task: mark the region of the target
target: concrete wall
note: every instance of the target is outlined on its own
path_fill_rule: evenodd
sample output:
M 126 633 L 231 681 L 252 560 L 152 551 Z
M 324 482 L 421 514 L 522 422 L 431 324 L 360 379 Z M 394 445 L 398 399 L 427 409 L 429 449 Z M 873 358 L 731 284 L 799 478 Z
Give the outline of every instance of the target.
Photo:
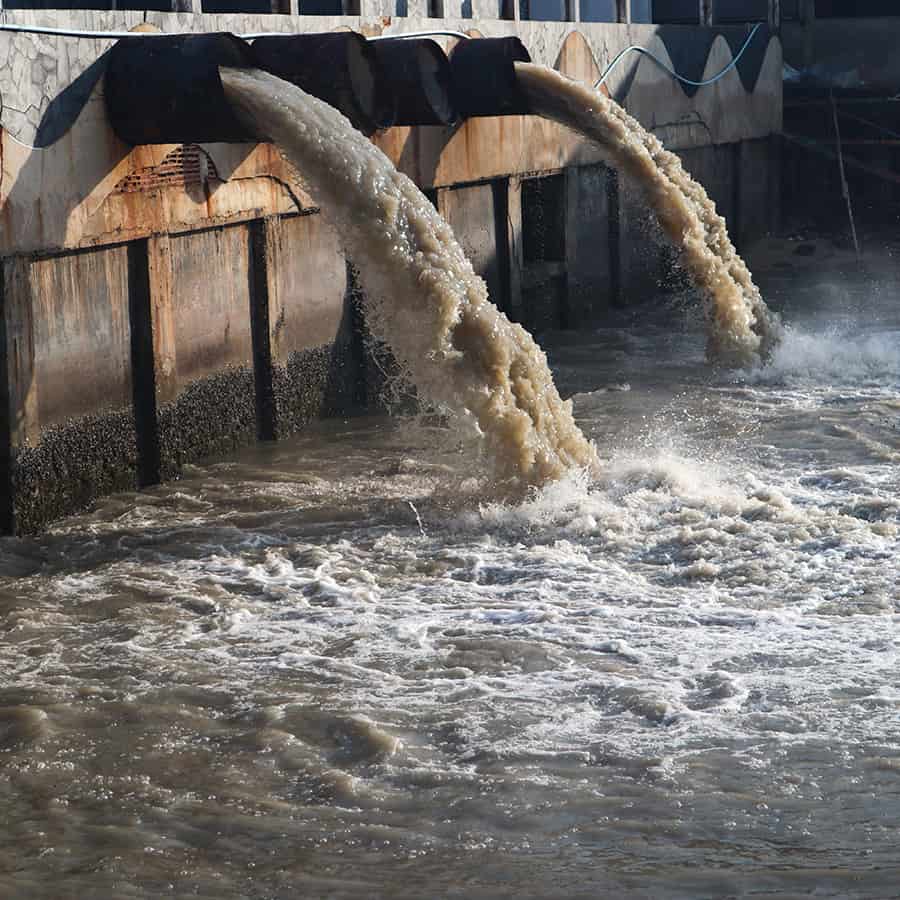
M 6 260 L 3 265 L 2 306 L 4 317 L 0 353 L 5 362 L 3 444 L 4 477 L 0 483 L 0 523 L 4 530 L 34 530 L 47 521 L 83 505 L 98 494 L 134 486 L 137 459 L 133 427 L 126 247 L 119 247 L 35 260 L 21 258 Z
M 318 213 L 287 218 L 273 218 L 266 221 L 269 245 L 274 252 L 269 265 L 270 286 L 268 324 L 272 361 L 272 412 L 271 437 L 283 436 L 296 431 L 313 418 L 351 409 L 361 402 L 360 371 L 363 359 L 357 331 L 347 264 L 336 236 Z
M 493 185 L 489 184 L 461 185 L 438 191 L 438 210 L 453 229 L 461 246 L 476 272 L 486 281 L 490 297 L 499 297 L 502 293 L 498 255 L 498 239 Z
M 315 417 L 347 412 L 373 401 L 376 368 L 367 359 L 352 267 L 291 166 L 269 145 L 212 144 L 128 147 L 114 137 L 104 114 L 102 54 L 110 40 L 0 34 L 0 254 L 3 258 L 0 399 L 0 531 L 31 531 L 111 490 L 147 485 L 177 474 L 187 463 L 252 441 L 287 436 Z M 455 128 L 392 128 L 373 138 L 398 167 L 431 193 L 500 307 L 534 330 L 586 326 L 611 304 L 650 297 L 665 273 L 659 233 L 636 191 L 607 166 L 596 148 L 553 124 L 533 117 L 472 119 Z M 609 89 L 707 182 L 723 207 L 736 212 L 741 238 L 749 240 L 764 227 L 765 211 L 735 188 L 739 171 L 771 186 L 765 145 L 781 121 L 781 45 L 774 39 L 764 51 L 752 92 L 734 70 L 712 88 L 689 96 L 656 66 L 636 56 L 609 78 Z M 537 61 L 591 82 L 622 47 L 638 42 L 668 60 L 667 45 L 652 26 L 520 22 L 486 18 L 476 24 L 484 35 L 519 34 Z M 472 20 L 381 19 L 381 9 L 365 1 L 360 18 L 147 14 L 163 30 L 321 30 L 349 26 L 370 34 L 431 27 L 468 28 Z M 22 12 L 3 12 L 5 21 L 123 30 L 143 20 L 141 12 Z M 731 60 L 728 42 L 717 36 L 704 44 L 707 75 Z M 552 218 L 551 245 L 541 250 L 540 221 Z

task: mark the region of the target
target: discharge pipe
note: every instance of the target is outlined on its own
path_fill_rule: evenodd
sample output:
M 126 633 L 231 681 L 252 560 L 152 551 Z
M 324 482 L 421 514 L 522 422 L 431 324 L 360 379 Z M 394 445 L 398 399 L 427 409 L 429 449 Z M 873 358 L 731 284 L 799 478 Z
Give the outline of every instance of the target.
M 392 125 L 449 125 L 465 117 L 524 115 L 531 111 L 515 75 L 515 62 L 530 62 L 528 51 L 517 37 L 483 38 L 459 41 L 448 58 L 436 42 L 422 37 L 368 40 L 353 31 L 258 37 L 250 44 L 230 33 L 131 36 L 111 48 L 105 79 L 105 96 L 109 120 L 117 137 L 130 144 L 252 142 L 258 138 L 239 120 L 225 96 L 218 68 L 261 68 L 296 85 L 341 111 L 365 135 Z
M 435 41 L 425 38 L 398 38 L 370 41 L 384 74 L 387 86 L 397 102 L 395 124 L 411 126 L 424 125 L 451 125 L 460 118 L 455 102 L 450 64 L 444 51 Z
M 219 75 L 219 67 L 253 67 L 254 59 L 248 44 L 230 33 L 206 33 L 208 34 L 136 37 L 120 41 L 110 50 L 105 77 L 105 97 L 108 117 L 115 134 L 122 140 L 132 145 L 152 144 L 256 141 L 255 136 L 239 121 L 225 95 Z
M 356 32 L 343 31 L 331 33 L 266 36 L 255 39 L 252 44 L 252 55 L 256 66 L 292 83 L 341 111 L 359 131 L 367 134 L 392 125 L 395 120 L 395 98 L 381 67 L 374 46 Z
M 519 62 L 531 62 L 531 57 L 524 45 L 517 37 L 483 38 L 461 41 L 451 51 L 450 62 L 457 106 L 463 117 L 482 117 L 530 114 L 530 107 L 516 79 L 514 63 Z
M 395 115 L 394 93 L 387 85 L 373 47 L 361 35 L 351 32 L 258 37 L 252 45 L 230 33 L 215 33 L 165 36 L 157 34 L 120 40 L 110 51 L 105 78 L 105 94 L 108 117 L 116 136 L 132 145 L 149 144 L 227 142 L 255 142 L 258 138 L 238 118 L 226 98 L 219 75 L 219 67 L 264 69 L 294 84 L 338 109 L 361 131 L 368 134 L 393 123 Z

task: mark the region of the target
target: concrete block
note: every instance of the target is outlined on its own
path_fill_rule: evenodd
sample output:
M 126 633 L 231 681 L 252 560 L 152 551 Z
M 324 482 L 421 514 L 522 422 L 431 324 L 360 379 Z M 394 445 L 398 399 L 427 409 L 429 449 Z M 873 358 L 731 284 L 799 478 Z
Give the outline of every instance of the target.
M 298 430 L 311 419 L 347 410 L 358 402 L 361 355 L 354 306 L 349 290 L 347 265 L 335 233 L 317 214 L 265 220 L 268 267 L 268 337 L 271 357 L 274 424 L 273 437 L 282 436 Z
M 51 520 L 76 511 L 104 493 L 135 487 L 136 457 L 134 422 L 131 410 L 130 327 L 127 282 L 127 249 L 121 246 L 30 261 L 23 258 L 5 259 L 3 266 L 2 387 L 5 423 L 0 433 L 0 505 L 3 531 L 25 533 L 37 531 Z
M 714 201 L 717 210 L 730 224 L 735 212 L 735 192 L 736 158 L 733 144 L 721 144 L 678 151 L 684 167 L 696 181 L 702 184 L 710 198 Z
M 523 270 L 521 179 L 511 177 L 508 181 L 507 196 L 507 215 L 506 232 L 508 240 L 510 269 L 509 276 L 510 294 L 509 298 L 510 306 L 508 314 L 511 319 L 518 322 L 523 320 L 523 307 L 522 292 Z
M 501 296 L 502 288 L 497 262 L 497 238 L 493 194 L 491 184 L 477 184 L 438 191 L 438 208 L 444 218 L 451 226 L 457 239 L 474 269 L 487 283 L 489 294 L 492 298 Z
M 665 237 L 654 213 L 647 203 L 640 185 L 633 179 L 619 172 L 618 244 L 620 280 L 620 293 L 619 302 L 623 305 L 630 305 L 652 299 L 665 285 L 668 275 L 666 263 L 669 243 Z
M 256 438 L 257 428 L 250 308 L 250 252 L 247 226 L 240 225 L 169 237 L 167 254 L 170 268 L 169 299 L 165 299 L 162 287 L 153 306 L 159 311 L 158 334 L 154 339 L 167 348 L 167 361 L 173 366 L 159 400 L 158 415 L 162 473 L 178 472 L 185 463 L 204 457 L 226 453 Z M 158 246 L 159 253 L 166 254 L 164 245 Z
M 768 139 L 742 142 L 738 155 L 739 175 L 736 186 L 739 207 L 737 221 L 729 224 L 739 248 L 748 246 L 767 235 L 773 228 L 773 189 L 777 191 L 778 179 L 777 168 L 772 159 L 772 146 Z
M 524 323 L 534 332 L 569 327 L 571 318 L 568 303 L 568 284 L 566 258 L 567 248 L 567 180 L 564 173 L 554 172 L 539 177 L 523 180 L 520 187 L 522 199 L 522 251 L 523 263 L 522 276 Z

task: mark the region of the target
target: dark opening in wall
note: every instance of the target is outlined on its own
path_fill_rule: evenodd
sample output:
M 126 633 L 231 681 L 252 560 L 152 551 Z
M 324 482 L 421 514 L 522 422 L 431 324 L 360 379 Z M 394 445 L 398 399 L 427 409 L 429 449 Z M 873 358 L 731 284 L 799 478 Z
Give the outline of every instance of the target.
M 263 13 L 280 12 L 281 10 L 273 8 L 272 0 L 201 0 L 202 12 L 207 13 Z M 171 9 L 171 3 L 165 7 Z
M 617 22 L 617 4 L 616 0 L 580 0 L 580 17 L 582 21 L 589 22 Z
M 699 0 L 653 0 L 653 22 L 664 24 L 699 24 L 700 18 L 700 7 Z
M 500 0 L 499 9 L 499 18 L 505 20 L 515 20 L 515 7 L 514 0 Z
M 395 13 L 397 17 L 408 17 L 408 0 L 396 0 L 395 9 Z
M 632 23 L 650 23 L 653 21 L 652 12 L 652 0 L 631 0 L 631 19 Z
M 721 23 L 768 21 L 768 14 L 769 0 L 716 0 L 714 7 L 715 23 Z
M 443 0 L 428 0 L 427 5 L 427 16 L 430 18 L 444 18 L 444 5 Z
M 108 10 L 113 8 L 113 0 L 3 0 L 2 9 L 85 9 Z M 172 11 L 172 0 L 116 0 L 115 9 L 126 10 Z
M 359 0 L 299 0 L 299 15 L 329 15 L 333 16 L 344 15 L 359 15 Z M 281 0 L 285 5 L 289 7 L 289 0 Z
M 816 16 L 823 18 L 854 18 L 900 16 L 900 4 L 895 0 L 816 0 Z
M 537 262 L 565 262 L 565 176 L 560 174 L 524 180 L 521 188 L 523 259 L 525 264 Z
M 567 0 L 520 0 L 520 16 L 522 20 L 545 21 L 566 21 L 570 20 L 569 11 L 569 5 Z

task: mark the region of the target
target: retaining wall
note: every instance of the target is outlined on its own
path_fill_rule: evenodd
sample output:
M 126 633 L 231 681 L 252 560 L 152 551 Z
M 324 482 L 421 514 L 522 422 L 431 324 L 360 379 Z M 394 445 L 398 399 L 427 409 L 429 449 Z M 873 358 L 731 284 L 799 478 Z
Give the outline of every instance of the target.
M 128 147 L 117 140 L 107 125 L 103 100 L 102 55 L 112 42 L 0 33 L 0 127 L 0 252 L 2 259 L 0 344 L 0 529 L 30 532 L 108 492 L 175 478 L 186 464 L 254 440 L 288 436 L 314 417 L 349 412 L 372 400 L 372 368 L 363 349 L 353 269 L 296 174 L 270 145 L 209 145 Z M 533 329 L 585 326 L 611 303 L 634 302 L 656 290 L 666 256 L 635 188 L 608 166 L 595 148 L 551 123 L 530 116 L 471 120 L 455 128 L 392 128 L 373 137 L 398 166 L 424 188 L 450 223 L 501 309 Z M 777 203 L 767 144 L 781 122 L 781 54 L 778 39 L 766 40 L 753 73 L 733 71 L 714 86 L 690 95 L 652 64 L 635 57 L 608 80 L 612 94 L 684 159 L 727 213 L 741 242 L 762 234 Z M 668 59 L 667 46 L 700 30 L 638 26 L 485 20 L 477 26 L 485 35 L 519 34 L 535 59 L 583 80 L 593 80 L 620 48 L 638 42 Z M 319 30 L 349 26 L 371 34 L 384 29 L 466 28 L 471 21 L 395 19 L 386 26 L 380 17 L 194 16 L 149 13 L 147 19 L 166 30 Z M 122 31 L 144 18 L 129 12 L 5 12 L 5 21 Z M 731 40 L 709 35 L 698 43 L 710 75 L 731 61 Z

